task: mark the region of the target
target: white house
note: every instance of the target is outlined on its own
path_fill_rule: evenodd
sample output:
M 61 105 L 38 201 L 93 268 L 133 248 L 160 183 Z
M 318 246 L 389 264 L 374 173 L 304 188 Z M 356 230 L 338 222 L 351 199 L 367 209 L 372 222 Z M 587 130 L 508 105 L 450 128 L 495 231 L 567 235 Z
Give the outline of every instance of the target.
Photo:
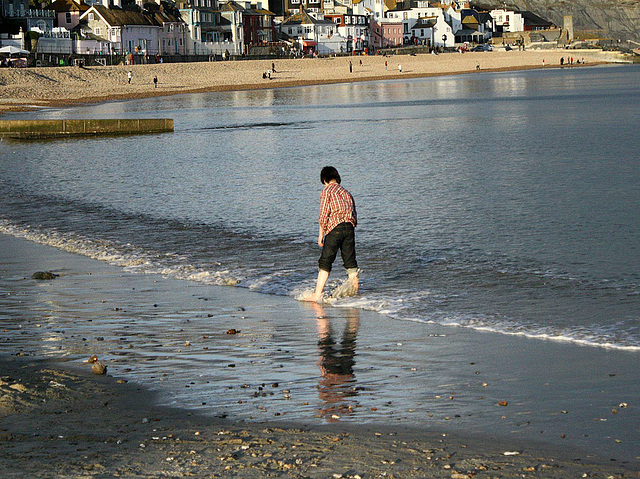
M 494 21 L 497 32 L 521 32 L 525 30 L 525 21 L 523 16 L 518 12 L 501 9 L 496 9 L 489 11 Z
M 422 17 L 417 20 L 411 28 L 412 37 L 417 39 L 419 43 L 433 47 L 448 47 L 453 48 L 455 45 L 455 36 L 452 27 L 445 20 L 444 14 L 441 11 L 439 15 L 430 17 Z
M 244 29 L 245 25 L 244 12 L 245 6 L 233 0 L 229 0 L 219 5 L 220 14 L 221 30 L 223 36 L 222 41 L 226 43 L 230 54 L 243 54 L 245 47 Z
M 325 19 L 322 14 L 314 14 L 319 17 L 310 14 L 304 11 L 295 14 L 283 21 L 281 25 L 281 32 L 287 35 L 293 43 L 297 44 L 299 49 L 307 53 L 316 52 L 319 54 L 329 54 L 333 53 L 346 52 L 347 44 L 347 39 L 338 33 L 338 26 L 333 21 Z
M 187 54 L 206 55 L 221 53 L 228 49 L 233 53 L 229 47 L 229 38 L 226 38 L 227 46 L 220 52 L 216 45 L 221 42 L 225 42 L 225 36 L 220 25 L 220 14 L 215 0 L 185 0 L 178 3 L 180 14 L 188 29 L 189 33 L 189 37 L 187 47 Z
M 353 14 L 358 15 L 363 15 L 371 17 L 375 22 L 379 23 L 384 20 L 385 17 L 384 14 L 387 9 L 385 5 L 384 0 L 353 0 Z
M 333 22 L 335 27 L 335 34 L 345 39 L 346 44 L 342 49 L 335 52 L 350 52 L 354 51 L 359 52 L 370 46 L 370 29 L 369 27 L 370 17 L 366 15 L 344 14 L 324 14 L 324 20 Z M 334 35 L 330 28 L 329 34 Z M 335 51 L 333 50 L 329 54 Z
M 456 10 L 451 4 L 443 10 L 447 23 L 452 27 L 453 32 L 456 32 L 462 29 L 462 24 L 461 20 L 462 16 L 460 10 Z

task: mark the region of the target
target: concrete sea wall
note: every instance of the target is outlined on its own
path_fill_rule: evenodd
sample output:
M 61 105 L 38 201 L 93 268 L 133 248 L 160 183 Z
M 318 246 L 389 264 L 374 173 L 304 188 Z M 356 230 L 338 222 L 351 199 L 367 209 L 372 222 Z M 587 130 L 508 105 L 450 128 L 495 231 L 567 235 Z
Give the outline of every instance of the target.
M 26 139 L 36 139 L 59 138 L 79 136 L 114 135 L 124 135 L 169 132 L 174 130 L 172 119 L 79 119 L 77 120 L 0 120 L 0 136 L 9 138 Z

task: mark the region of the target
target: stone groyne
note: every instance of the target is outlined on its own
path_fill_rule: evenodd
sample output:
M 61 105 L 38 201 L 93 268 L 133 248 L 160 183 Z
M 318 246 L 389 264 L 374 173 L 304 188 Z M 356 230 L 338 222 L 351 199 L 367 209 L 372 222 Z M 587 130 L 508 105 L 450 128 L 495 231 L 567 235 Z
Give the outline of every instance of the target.
M 174 132 L 173 119 L 77 119 L 75 120 L 0 120 L 0 137 L 19 139 L 42 139 L 95 136 L 130 135 L 153 133 Z

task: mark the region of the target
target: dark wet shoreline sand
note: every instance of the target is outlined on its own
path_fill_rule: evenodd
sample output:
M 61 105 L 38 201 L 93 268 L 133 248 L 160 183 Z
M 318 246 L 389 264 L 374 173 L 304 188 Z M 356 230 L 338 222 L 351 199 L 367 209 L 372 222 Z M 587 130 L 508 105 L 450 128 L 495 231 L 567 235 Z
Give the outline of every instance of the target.
M 233 420 L 207 417 L 180 409 L 154 406 L 154 395 L 138 385 L 108 376 L 97 376 L 64 363 L 27 357 L 2 356 L 0 360 L 0 476 L 5 477 L 223 477 L 302 477 L 325 478 L 339 477 L 452 478 L 478 477 L 497 478 L 639 477 L 636 473 L 619 465 L 591 463 L 568 455 L 568 450 L 555 455 L 549 450 L 508 448 L 498 440 L 467 440 L 456 436 L 397 429 L 347 426 L 299 427 L 274 423 L 238 423 Z

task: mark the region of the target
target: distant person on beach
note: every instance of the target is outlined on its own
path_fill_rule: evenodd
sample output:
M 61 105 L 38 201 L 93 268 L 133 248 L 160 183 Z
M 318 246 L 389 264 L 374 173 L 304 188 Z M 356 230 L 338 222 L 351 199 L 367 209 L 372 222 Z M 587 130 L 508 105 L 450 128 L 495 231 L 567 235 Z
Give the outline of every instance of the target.
M 355 239 L 354 229 L 357 224 L 357 215 L 355 203 L 351 194 L 341 186 L 341 178 L 335 167 L 327 166 L 321 170 L 320 178 L 324 188 L 321 194 L 318 243 L 323 249 L 318 262 L 319 268 L 315 292 L 305 300 L 318 302 L 322 299 L 323 291 L 339 249 L 347 272 L 349 285 L 353 293 L 357 293 L 359 288 L 358 265 L 356 260 Z
M 129 71 L 127 75 L 129 85 L 130 83 L 131 85 L 132 77 L 132 71 Z
M 353 68 L 352 63 L 353 62 L 349 61 L 349 70 L 351 74 L 353 70 Z
M 271 69 L 273 73 L 276 73 L 275 63 L 273 61 L 272 63 L 272 67 Z
M 158 75 L 154 76 L 153 82 L 154 84 L 154 88 L 157 88 L 158 84 L 158 80 L 157 76 Z

